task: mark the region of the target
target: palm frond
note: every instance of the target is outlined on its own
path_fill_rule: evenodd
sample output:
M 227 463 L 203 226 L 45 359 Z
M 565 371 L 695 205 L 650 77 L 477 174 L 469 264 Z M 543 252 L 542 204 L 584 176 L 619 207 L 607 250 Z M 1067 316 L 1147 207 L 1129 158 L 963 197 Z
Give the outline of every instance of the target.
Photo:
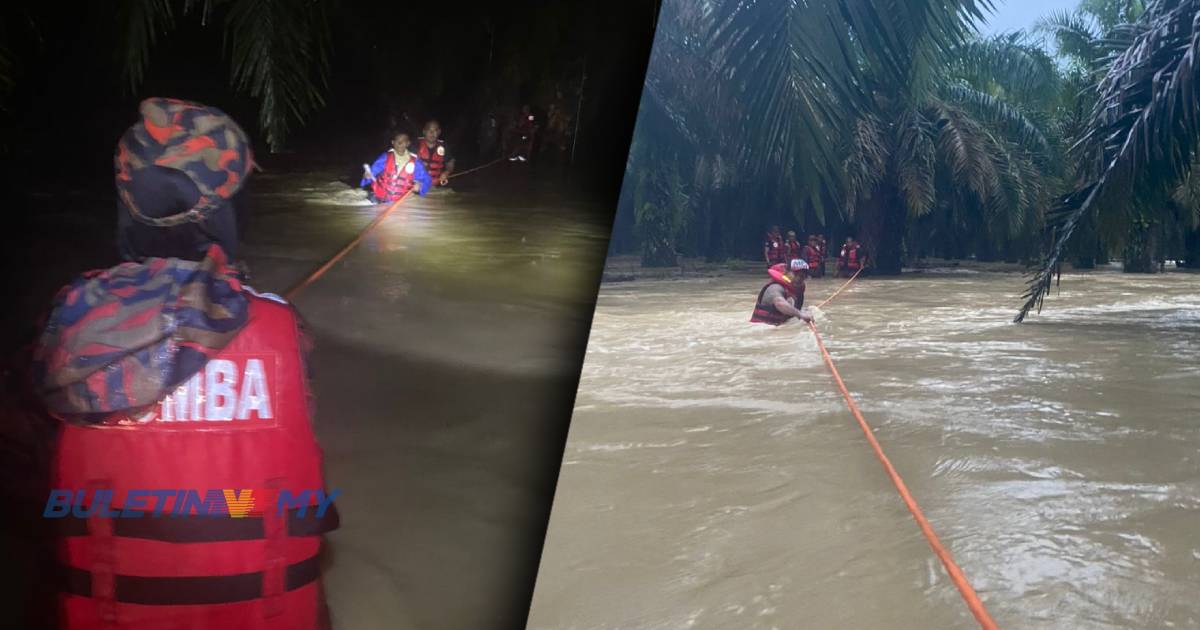
M 1016 107 L 1001 99 L 961 83 L 948 83 L 942 87 L 942 96 L 948 101 L 970 111 L 981 120 L 986 121 L 1004 130 L 1007 136 L 1033 150 L 1049 153 L 1051 149 L 1047 138 L 1037 124 Z
M 856 122 L 847 152 L 847 156 L 843 164 L 846 178 L 846 215 L 853 219 L 855 207 L 862 201 L 869 198 L 874 190 L 886 175 L 889 158 L 889 140 L 884 137 L 885 131 L 881 122 L 873 116 L 865 116 Z
M 1184 218 L 1189 228 L 1194 230 L 1200 227 L 1200 174 L 1197 170 L 1197 165 L 1194 158 L 1192 166 L 1172 194 L 1172 198 L 1184 213 Z
M 135 93 L 141 84 L 148 66 L 151 53 L 159 37 L 164 36 L 175 27 L 176 23 L 171 0 L 120 0 L 116 8 L 119 35 L 118 40 L 122 43 L 117 53 L 122 82 L 129 94 Z
M 1200 140 L 1200 117 L 1195 107 L 1200 98 L 1195 81 L 1200 70 L 1200 30 L 1197 23 L 1200 0 L 1175 0 L 1152 3 L 1139 20 L 1139 33 L 1125 51 L 1113 58 L 1097 88 L 1098 100 L 1085 133 L 1075 147 L 1086 169 L 1084 183 L 1065 196 L 1046 220 L 1052 231 L 1052 244 L 1039 270 L 1030 279 L 1025 301 L 1014 321 L 1021 321 L 1035 308 L 1039 309 L 1051 287 L 1065 247 L 1083 217 L 1094 210 L 1102 213 L 1127 206 L 1132 198 L 1145 205 L 1164 200 L 1190 170 L 1192 150 Z
M 935 169 L 936 148 L 934 141 L 935 130 L 933 124 L 918 110 L 908 110 L 897 123 L 897 149 L 894 161 L 899 188 L 905 199 L 909 218 L 918 218 L 927 214 L 934 208 L 936 202 Z
M 1049 102 L 1059 91 L 1059 73 L 1054 61 L 1045 51 L 1030 41 L 1025 34 L 1018 32 L 985 39 L 971 39 L 954 51 L 949 74 L 980 91 L 989 92 L 1001 90 L 1006 98 L 1039 103 Z
M 1099 27 L 1092 18 L 1081 12 L 1062 10 L 1048 14 L 1036 23 L 1034 29 L 1053 38 L 1059 53 L 1072 59 L 1084 67 L 1089 66 L 1102 55 L 1098 40 L 1101 36 Z
M 225 39 L 232 66 L 231 81 L 235 89 L 259 100 L 259 121 L 271 151 L 281 151 L 293 123 L 303 123 L 314 111 L 323 106 L 329 71 L 329 28 L 324 1 L 305 2 L 301 5 L 285 0 L 240 0 L 232 4 L 226 20 Z

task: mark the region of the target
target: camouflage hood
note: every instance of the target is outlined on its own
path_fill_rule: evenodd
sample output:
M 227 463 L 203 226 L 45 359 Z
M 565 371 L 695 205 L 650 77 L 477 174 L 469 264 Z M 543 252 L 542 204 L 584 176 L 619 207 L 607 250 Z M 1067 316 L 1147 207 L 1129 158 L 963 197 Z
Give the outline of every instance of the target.
M 156 258 L 84 274 L 62 289 L 55 300 L 47 324 L 34 350 L 33 382 L 48 410 L 62 418 L 94 422 L 115 414 L 132 413 L 160 401 L 197 372 L 243 328 L 247 320 L 248 302 L 219 247 L 213 247 L 201 262 Z

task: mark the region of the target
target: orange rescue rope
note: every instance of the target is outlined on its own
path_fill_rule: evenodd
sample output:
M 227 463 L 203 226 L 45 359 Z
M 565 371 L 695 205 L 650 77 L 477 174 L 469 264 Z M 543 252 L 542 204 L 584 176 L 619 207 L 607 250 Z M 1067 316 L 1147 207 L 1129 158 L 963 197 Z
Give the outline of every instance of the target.
M 860 267 L 845 283 L 832 294 L 822 302 L 815 307 L 820 309 L 830 302 L 836 297 L 854 281 L 862 271 L 862 267 Z
M 396 209 L 411 193 L 413 189 L 411 188 L 381 213 L 356 236 L 352 241 L 320 267 L 287 291 L 284 296 L 289 302 L 298 294 L 322 276 L 333 266 L 358 245 L 365 236 L 374 229 Z M 500 158 L 486 164 L 451 175 L 449 179 L 457 177 L 486 168 L 499 162 L 504 158 Z
M 964 574 L 951 555 L 941 542 L 900 475 L 889 460 L 847 388 L 819 334 L 814 322 L 808 322 L 824 360 L 849 408 L 870 445 L 933 550 L 945 568 L 967 606 L 983 629 L 994 630 L 998 627 Z M 825 305 L 850 285 L 858 275 L 861 269 L 818 307 Z

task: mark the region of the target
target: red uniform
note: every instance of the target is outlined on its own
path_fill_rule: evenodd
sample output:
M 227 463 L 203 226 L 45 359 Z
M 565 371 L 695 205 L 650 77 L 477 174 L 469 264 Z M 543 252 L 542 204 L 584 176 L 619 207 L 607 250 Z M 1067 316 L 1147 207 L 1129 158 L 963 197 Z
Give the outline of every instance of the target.
M 819 246 L 809 245 L 805 245 L 803 253 L 803 257 L 809 265 L 809 273 L 814 276 L 820 275 L 824 265 L 824 260 L 820 250 Z
M 446 168 L 447 163 L 453 159 L 443 141 L 439 139 L 431 145 L 422 137 L 418 142 L 416 153 L 422 161 L 434 184 L 439 185 L 439 180 Z
M 786 240 L 787 257 L 787 261 L 795 259 L 799 259 L 803 257 L 803 247 L 795 238 L 790 238 Z
M 764 246 L 767 251 L 767 259 L 768 265 L 773 265 L 787 262 L 787 248 L 781 236 L 768 234 L 764 243 Z
M 135 628 L 141 630 L 200 630 L 204 629 L 307 630 L 321 627 L 320 534 L 337 527 L 337 513 L 331 506 L 319 519 L 313 506 L 300 516 L 298 505 L 281 513 L 277 498 L 285 491 L 295 498 L 305 490 L 324 490 L 320 451 L 313 434 L 296 315 L 281 301 L 249 292 L 249 318 L 244 328 L 190 379 L 139 417 L 111 417 L 99 424 L 64 424 L 54 470 L 54 489 L 87 490 L 85 502 L 95 501 L 94 489 L 112 490 L 109 506 L 142 512 L 139 518 L 67 517 L 59 521 L 64 527 L 60 556 L 66 567 L 66 585 L 59 604 L 63 629 Z M 203 497 L 208 490 L 217 489 L 229 511 L 216 516 L 152 515 L 156 501 L 125 503 L 129 490 L 194 489 Z M 178 498 L 164 500 L 167 515 L 178 505 Z M 303 504 L 316 504 L 315 492 Z M 247 512 L 234 517 L 235 507 Z
M 794 299 L 794 307 L 798 309 L 802 307 L 804 299 L 804 289 L 803 285 L 797 290 L 793 285 L 791 276 L 787 273 L 785 264 L 773 265 L 768 271 L 771 280 L 763 286 L 758 295 L 753 313 L 750 319 L 750 323 L 763 323 L 771 325 L 781 325 L 792 317 L 778 311 L 773 304 L 763 304 L 764 293 L 773 285 L 777 284 L 783 287 L 787 295 Z
M 863 256 L 861 252 L 861 244 L 855 243 L 850 246 L 843 247 L 840 256 L 842 267 L 852 273 L 857 271 L 862 267 L 863 261 Z

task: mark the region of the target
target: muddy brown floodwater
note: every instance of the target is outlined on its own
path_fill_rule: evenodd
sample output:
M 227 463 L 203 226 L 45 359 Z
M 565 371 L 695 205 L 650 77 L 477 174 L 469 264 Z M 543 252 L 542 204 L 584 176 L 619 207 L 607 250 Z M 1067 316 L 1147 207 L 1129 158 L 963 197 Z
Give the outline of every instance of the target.
M 607 284 L 601 289 L 528 627 L 535 629 L 802 628 L 970 628 L 977 627 L 848 413 L 807 328 L 793 323 L 777 329 L 746 324 L 760 277 L 740 274 L 723 278 Z M 1010 324 L 1023 284 L 1019 274 L 936 271 L 895 280 L 864 280 L 819 313 L 821 335 L 884 448 L 999 624 L 1008 628 L 1200 628 L 1200 276 L 1179 272 L 1148 276 L 1106 272 L 1063 276 L 1061 293 L 1048 298 L 1046 312 L 1023 325 Z M 837 286 L 829 279 L 809 282 L 809 303 L 819 302 Z

